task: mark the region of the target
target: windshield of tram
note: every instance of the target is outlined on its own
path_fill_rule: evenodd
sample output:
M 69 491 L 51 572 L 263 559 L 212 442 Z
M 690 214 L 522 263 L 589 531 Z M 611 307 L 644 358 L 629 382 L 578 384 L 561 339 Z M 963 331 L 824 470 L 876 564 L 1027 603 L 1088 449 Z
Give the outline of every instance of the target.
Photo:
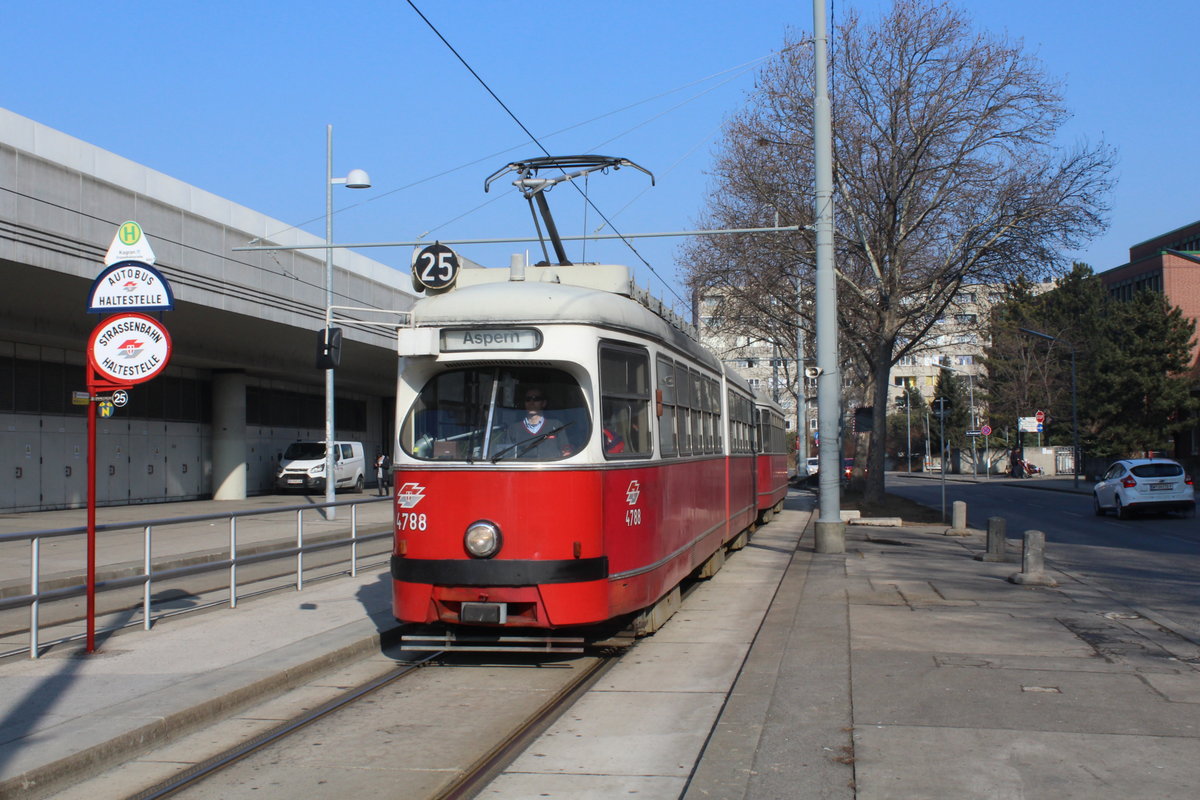
M 400 435 L 400 446 L 405 453 L 418 459 L 437 461 L 553 461 L 565 458 L 582 448 L 590 436 L 591 423 L 580 385 L 570 374 L 558 369 L 511 366 L 484 366 L 446 371 L 434 376 L 423 388 L 405 418 Z

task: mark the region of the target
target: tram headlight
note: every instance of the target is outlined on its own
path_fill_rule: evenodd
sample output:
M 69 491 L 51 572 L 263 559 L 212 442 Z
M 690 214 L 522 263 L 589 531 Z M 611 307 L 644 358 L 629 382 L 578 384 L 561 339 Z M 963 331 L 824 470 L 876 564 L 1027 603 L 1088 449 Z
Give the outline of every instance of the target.
M 498 527 L 494 523 L 484 520 L 473 523 L 467 528 L 464 539 L 464 547 L 472 557 L 481 558 L 490 558 L 498 552 L 501 546 L 501 534 Z

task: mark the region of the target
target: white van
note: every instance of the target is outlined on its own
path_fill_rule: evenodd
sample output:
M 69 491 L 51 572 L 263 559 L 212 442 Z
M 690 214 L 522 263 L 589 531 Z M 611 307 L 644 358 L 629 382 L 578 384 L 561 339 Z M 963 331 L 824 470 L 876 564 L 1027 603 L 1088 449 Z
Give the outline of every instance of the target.
M 283 490 L 324 491 L 326 453 L 324 441 L 297 441 L 290 444 L 281 456 L 276 479 L 276 489 Z M 334 443 L 335 477 L 335 489 L 350 488 L 355 492 L 362 492 L 365 483 L 366 467 L 363 443 L 339 441 Z

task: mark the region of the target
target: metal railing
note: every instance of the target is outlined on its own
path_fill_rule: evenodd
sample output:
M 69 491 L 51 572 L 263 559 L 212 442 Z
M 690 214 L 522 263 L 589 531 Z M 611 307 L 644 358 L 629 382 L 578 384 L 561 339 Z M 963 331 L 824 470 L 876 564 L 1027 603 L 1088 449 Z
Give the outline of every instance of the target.
M 389 515 L 388 529 L 360 536 L 358 514 L 361 505 L 390 501 L 390 497 L 371 498 L 145 520 L 97 525 L 96 533 L 143 529 L 142 566 L 140 574 L 95 581 L 96 593 L 142 585 L 141 615 L 143 629 L 150 630 L 156 618 L 152 603 L 153 586 L 157 582 L 228 569 L 228 608 L 236 608 L 239 598 L 238 567 L 295 556 L 295 589 L 300 592 L 304 587 L 305 554 L 349 546 L 349 576 L 359 574 L 359 545 L 393 536 Z M 41 605 L 46 602 L 86 596 L 87 584 L 78 584 L 42 591 L 41 549 L 42 541 L 87 534 L 86 526 L 0 534 L 0 544 L 28 541 L 30 548 L 30 590 L 28 594 L 0 598 L 0 611 L 27 606 L 29 611 L 29 658 L 38 659 L 42 648 L 40 617 Z M 228 531 L 228 558 L 181 566 L 155 569 L 152 560 L 154 530 L 159 528 L 227 519 Z M 239 555 L 238 519 L 291 513 L 295 515 L 295 546 Z M 304 514 L 338 506 L 350 506 L 351 513 L 348 533 L 305 543 Z M 74 634 L 44 644 L 48 646 L 83 638 L 83 634 Z M 111 632 L 137 623 L 105 627 L 99 632 Z M 20 653 L 24 648 L 0 653 L 0 658 Z M 212 607 L 214 602 L 193 609 Z

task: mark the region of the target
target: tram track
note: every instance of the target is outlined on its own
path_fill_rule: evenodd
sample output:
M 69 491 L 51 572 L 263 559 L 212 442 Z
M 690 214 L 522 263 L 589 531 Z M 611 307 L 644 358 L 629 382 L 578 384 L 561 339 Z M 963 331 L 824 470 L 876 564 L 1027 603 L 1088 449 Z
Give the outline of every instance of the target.
M 129 796 L 126 800 L 157 800 L 175 795 L 254 753 L 263 749 L 330 715 L 342 710 L 365 697 L 401 679 L 413 671 L 441 657 L 445 654 L 436 652 L 428 654 L 417 661 L 405 665 L 342 694 L 322 704 L 315 709 L 296 718 L 286 721 L 244 743 L 227 749 L 196 764 L 174 777 Z
M 462 800 L 473 797 L 501 772 L 518 756 L 568 708 L 585 693 L 617 662 L 613 657 L 593 657 L 591 663 L 581 671 L 577 678 L 551 698 L 521 725 L 475 763 L 455 782 L 428 800 Z
M 383 653 L 393 666 L 247 737 L 249 722 L 277 716 L 277 708 L 248 709 L 135 759 L 72 788 L 66 798 L 105 796 L 141 800 L 175 797 L 190 800 L 243 796 L 261 789 L 260 796 L 292 796 L 337 797 L 351 790 L 369 796 L 453 800 L 475 796 L 611 668 L 625 648 L 610 648 L 579 656 L 444 652 L 405 654 L 403 664 Z M 442 737 L 452 754 L 432 768 L 423 762 L 422 746 Z M 329 674 L 295 690 L 295 705 L 302 705 L 314 685 L 337 683 L 345 674 Z M 362 755 L 388 741 L 387 757 L 373 763 L 364 761 Z M 306 788 L 281 791 L 280 783 L 293 779 Z M 179 769 L 182 752 L 192 754 L 186 767 Z M 320 768 L 305 762 L 315 755 L 322 761 Z M 283 696 L 267 701 L 267 706 L 288 701 Z M 327 775 L 349 764 L 344 775 Z M 238 730 L 237 741 L 230 741 L 229 730 Z M 226 742 L 219 750 L 212 746 L 217 739 Z

